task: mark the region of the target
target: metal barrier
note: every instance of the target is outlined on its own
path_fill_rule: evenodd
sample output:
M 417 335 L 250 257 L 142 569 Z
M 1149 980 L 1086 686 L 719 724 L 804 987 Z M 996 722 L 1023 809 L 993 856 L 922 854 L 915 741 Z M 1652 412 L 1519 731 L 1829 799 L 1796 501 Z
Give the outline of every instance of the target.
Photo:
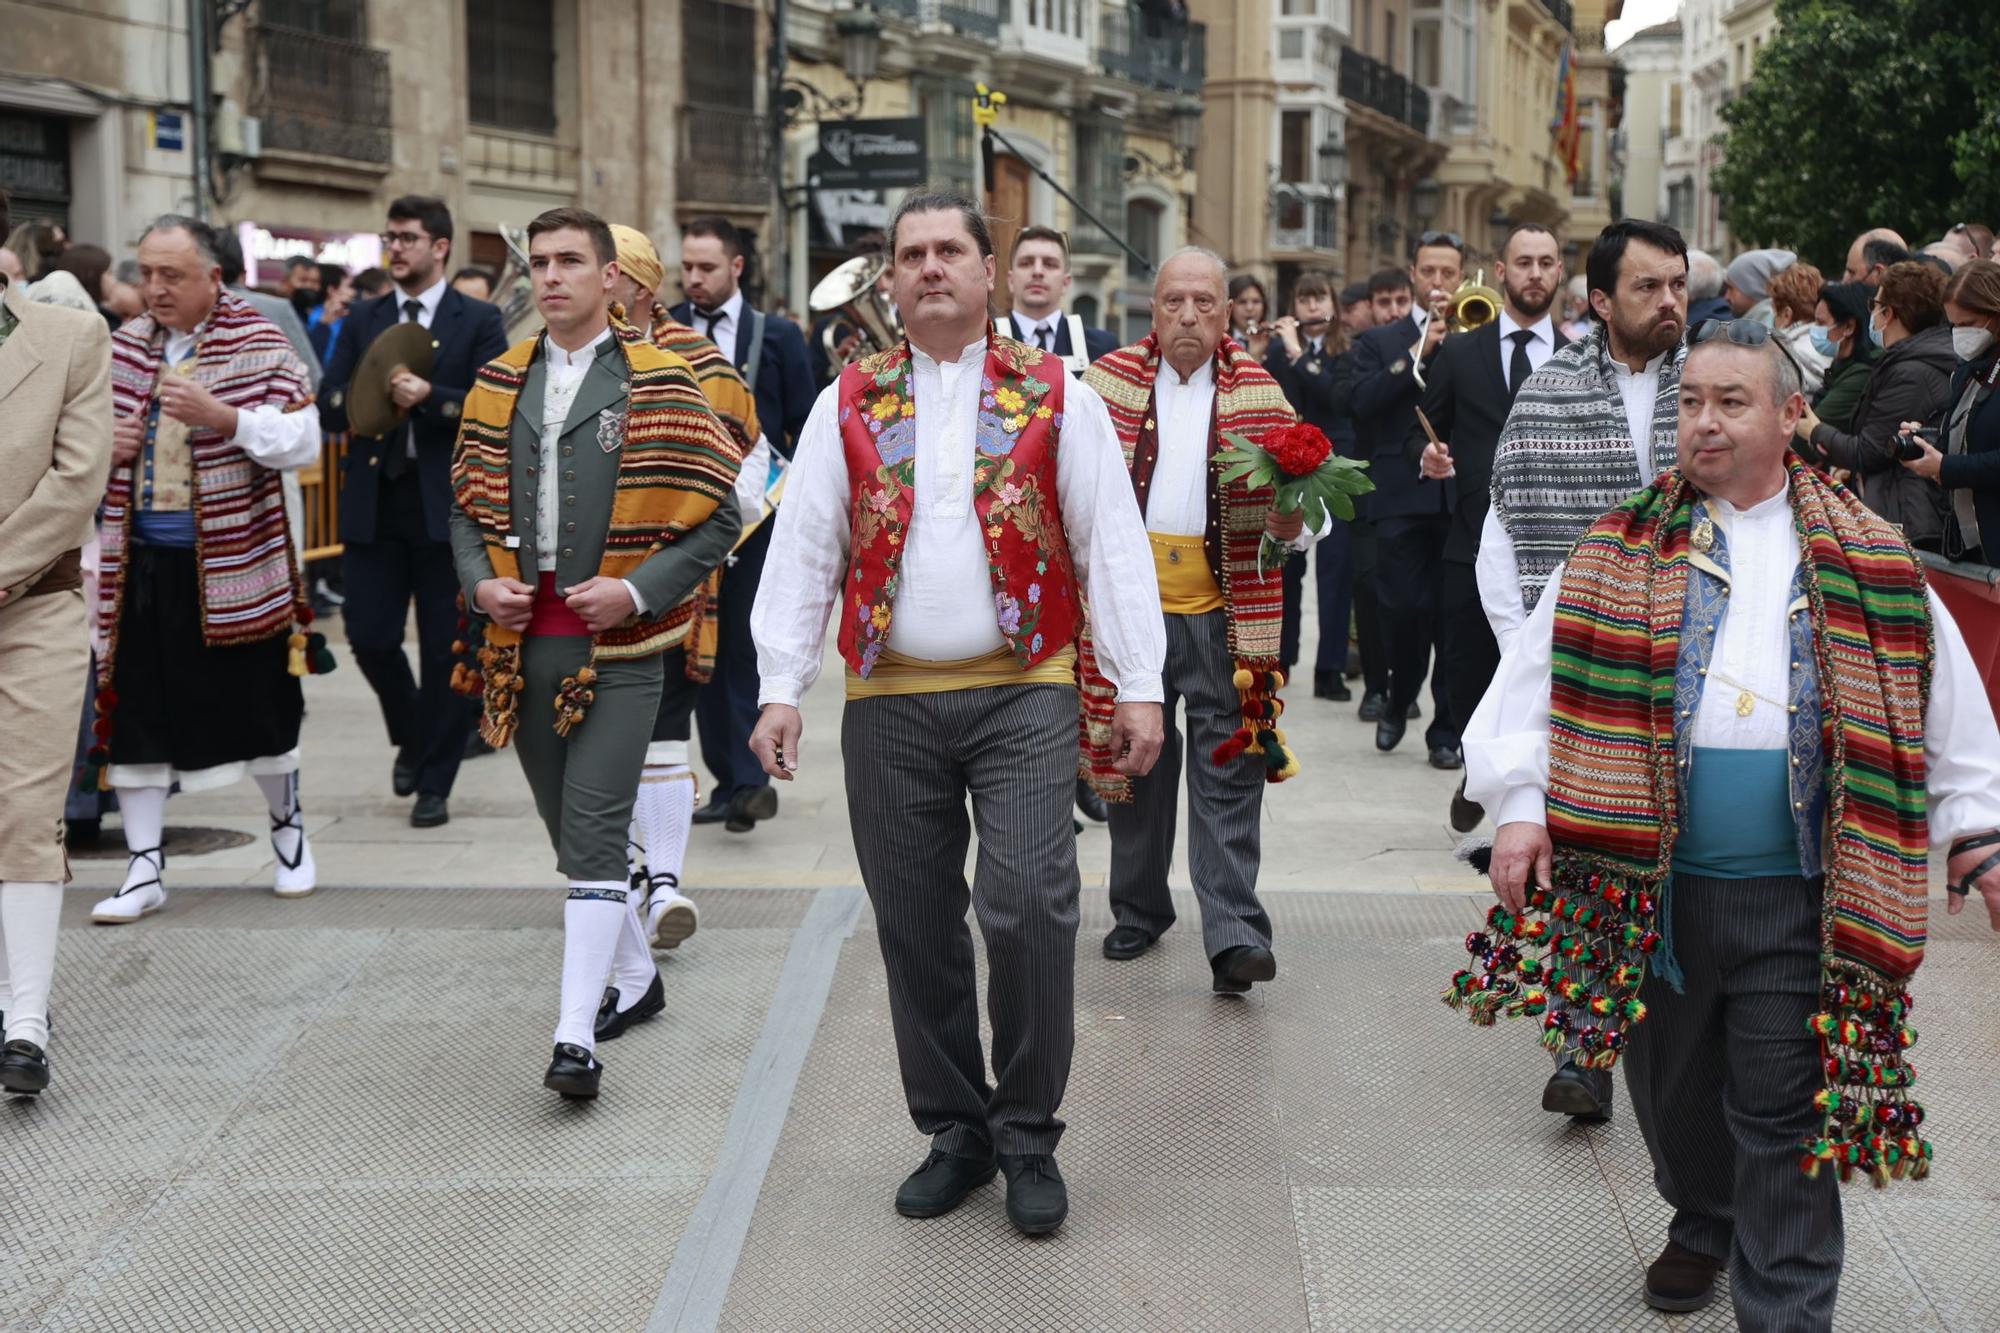
M 320 457 L 316 465 L 296 470 L 303 507 L 302 559 L 307 562 L 339 556 L 344 548 L 340 541 L 338 516 L 342 471 L 348 440 L 347 434 L 326 433 Z

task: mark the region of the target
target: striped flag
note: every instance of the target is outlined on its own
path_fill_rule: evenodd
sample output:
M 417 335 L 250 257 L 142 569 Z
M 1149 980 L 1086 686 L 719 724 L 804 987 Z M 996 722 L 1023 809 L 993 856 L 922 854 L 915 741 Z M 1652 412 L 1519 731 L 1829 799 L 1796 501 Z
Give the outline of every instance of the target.
M 1555 155 L 1565 169 L 1568 184 L 1574 189 L 1580 175 L 1582 126 L 1579 111 L 1574 60 L 1574 44 L 1566 41 L 1561 53 L 1557 84 L 1555 114 L 1551 124 Z

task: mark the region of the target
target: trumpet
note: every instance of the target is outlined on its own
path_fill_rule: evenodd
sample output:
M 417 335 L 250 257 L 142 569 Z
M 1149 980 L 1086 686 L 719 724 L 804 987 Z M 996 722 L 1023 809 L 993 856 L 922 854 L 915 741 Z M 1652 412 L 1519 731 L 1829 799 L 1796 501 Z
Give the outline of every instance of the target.
M 1501 294 L 1485 284 L 1485 276 L 1483 268 L 1462 283 L 1446 303 L 1445 310 L 1448 321 L 1448 332 L 1462 332 L 1477 329 L 1497 319 L 1500 311 Z

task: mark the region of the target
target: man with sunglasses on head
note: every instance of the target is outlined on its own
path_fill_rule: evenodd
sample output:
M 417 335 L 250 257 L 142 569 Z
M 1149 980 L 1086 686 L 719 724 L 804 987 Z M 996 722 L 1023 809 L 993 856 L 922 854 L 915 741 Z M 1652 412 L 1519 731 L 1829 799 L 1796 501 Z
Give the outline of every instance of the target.
M 1434 530 L 1450 514 L 1445 487 L 1422 484 L 1417 461 L 1404 444 L 1418 427 L 1416 415 L 1428 368 L 1448 332 L 1445 307 L 1463 277 L 1464 242 L 1456 233 L 1428 231 L 1416 238 L 1409 267 L 1411 299 L 1407 312 L 1359 336 L 1354 343 L 1352 404 L 1359 455 L 1368 460 L 1375 488 L 1366 501 L 1374 532 L 1374 580 L 1389 662 L 1389 696 L 1376 721 L 1377 750 L 1391 751 L 1401 742 L 1417 701 L 1439 630 L 1441 584 L 1435 575 Z M 1458 719 L 1452 716 L 1442 679 L 1432 677 L 1432 716 L 1425 738 L 1431 765 L 1443 769 L 1459 768 Z
M 411 195 L 391 202 L 382 241 L 394 287 L 386 295 L 354 304 L 342 323 L 318 397 L 322 426 L 329 432 L 346 432 L 353 375 L 365 351 L 384 333 L 400 323 L 420 323 L 429 333 L 434 350 L 428 377 L 398 366 L 388 384 L 402 422 L 383 437 L 356 436 L 349 442 L 339 514 L 346 602 L 342 612 L 355 659 L 376 695 L 395 754 L 391 777 L 395 796 L 417 796 L 409 819 L 415 828 L 436 827 L 448 822 L 448 798 L 477 717 L 474 707 L 451 688 L 460 613 L 450 536 L 451 462 L 463 402 L 480 367 L 507 348 L 499 307 L 468 297 L 446 283 L 453 240 L 453 219 L 442 199 Z M 420 670 L 413 675 L 402 645 L 411 602 L 415 601 Z
M 1662 224 L 1626 218 L 1601 231 L 1585 264 L 1594 331 L 1554 352 L 1518 389 L 1496 451 L 1487 512 L 1475 561 L 1475 575 L 1488 623 L 1505 655 L 1575 540 L 1597 517 L 1644 486 L 1674 459 L 1687 304 L 1688 248 L 1678 231 Z M 1609 1069 L 1585 1069 L 1565 1060 L 1544 1088 L 1542 1108 L 1590 1122 L 1610 1118 L 1613 1096 Z M 1496 826 L 1507 823 L 1509 810 L 1488 805 Z M 1482 799 L 1468 780 L 1467 797 Z

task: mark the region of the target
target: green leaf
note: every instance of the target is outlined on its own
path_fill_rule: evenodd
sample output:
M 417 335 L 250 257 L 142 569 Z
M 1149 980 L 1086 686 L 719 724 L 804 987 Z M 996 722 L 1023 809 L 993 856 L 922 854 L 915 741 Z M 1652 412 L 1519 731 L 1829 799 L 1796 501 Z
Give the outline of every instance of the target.
M 1259 465 L 1255 460 L 1236 463 L 1220 474 L 1220 479 L 1223 484 L 1228 485 L 1240 480 L 1256 470 Z

